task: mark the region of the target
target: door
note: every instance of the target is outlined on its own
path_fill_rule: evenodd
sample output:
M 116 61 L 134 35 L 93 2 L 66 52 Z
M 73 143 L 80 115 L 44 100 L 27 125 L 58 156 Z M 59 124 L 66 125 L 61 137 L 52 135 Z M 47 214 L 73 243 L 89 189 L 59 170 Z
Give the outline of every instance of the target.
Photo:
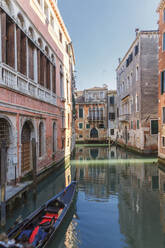
M 25 124 L 22 131 L 21 141 L 22 145 L 21 154 L 21 171 L 23 174 L 29 171 L 31 166 L 30 165 L 30 142 L 31 130 L 29 125 L 27 124 L 29 123 L 25 123 Z

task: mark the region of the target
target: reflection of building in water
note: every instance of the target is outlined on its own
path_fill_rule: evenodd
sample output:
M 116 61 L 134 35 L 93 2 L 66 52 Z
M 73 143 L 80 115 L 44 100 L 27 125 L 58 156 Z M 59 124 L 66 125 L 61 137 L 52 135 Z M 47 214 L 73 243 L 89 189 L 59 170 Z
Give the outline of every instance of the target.
M 114 194 L 118 196 L 118 205 L 120 229 L 121 233 L 125 236 L 125 240 L 129 247 L 156 247 L 160 242 L 162 235 L 160 216 L 160 206 L 159 191 L 159 176 L 157 168 L 155 165 L 143 163 L 139 164 L 128 163 L 126 159 L 125 164 L 114 166 L 105 164 L 101 165 L 93 162 L 85 165 L 81 164 L 77 167 L 80 188 L 84 191 L 86 199 L 103 199 L 103 201 L 109 201 L 110 196 Z M 161 187 L 165 190 L 165 174 L 164 177 L 164 182 Z M 163 208 L 161 214 L 165 217 L 165 208 Z M 165 206 L 164 197 L 163 202 Z M 163 247 L 163 242 L 161 247 Z
M 76 223 L 73 219 L 69 226 L 66 233 L 65 237 L 65 241 L 64 243 L 66 248 L 69 248 L 78 247 L 78 243 L 80 242 L 77 236 L 78 235 L 76 231 L 74 230 L 76 230 L 77 222 Z
M 70 184 L 72 180 L 71 171 L 71 166 L 68 166 L 65 171 L 65 185 L 66 187 Z
M 108 148 L 92 147 L 93 148 L 81 146 L 77 146 L 76 149 L 76 153 L 75 160 L 97 160 L 95 159 L 99 160 L 108 158 Z
M 163 230 L 164 234 L 165 232 L 165 171 L 163 171 L 163 170 L 159 168 L 159 182 L 160 198 L 160 215 L 161 223 Z
M 126 242 L 132 247 L 136 240 L 136 247 L 157 247 L 157 244 L 161 236 L 160 218 L 159 215 L 160 209 L 159 205 L 158 182 L 158 171 L 156 167 L 150 164 L 139 166 L 141 165 L 124 166 L 124 168 L 121 168 L 120 185 L 118 190 L 119 198 L 119 219 L 121 231 L 126 237 Z

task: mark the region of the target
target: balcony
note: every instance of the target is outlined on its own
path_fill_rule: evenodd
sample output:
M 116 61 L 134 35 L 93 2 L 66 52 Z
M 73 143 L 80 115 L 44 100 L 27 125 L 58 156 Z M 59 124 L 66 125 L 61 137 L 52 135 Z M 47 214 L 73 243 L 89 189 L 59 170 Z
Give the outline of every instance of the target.
M 120 115 L 119 117 L 119 121 L 122 122 L 129 122 L 130 120 L 130 114 L 123 114 L 125 115 Z
M 89 122 L 103 122 L 105 119 L 106 118 L 102 116 L 100 117 L 88 116 L 87 118 Z
M 54 105 L 57 105 L 57 99 L 56 94 L 37 83 L 32 80 L 31 79 L 16 71 L 7 65 L 5 64 L 0 64 L 0 84 L 8 87 L 12 89 L 22 93 L 38 99 Z

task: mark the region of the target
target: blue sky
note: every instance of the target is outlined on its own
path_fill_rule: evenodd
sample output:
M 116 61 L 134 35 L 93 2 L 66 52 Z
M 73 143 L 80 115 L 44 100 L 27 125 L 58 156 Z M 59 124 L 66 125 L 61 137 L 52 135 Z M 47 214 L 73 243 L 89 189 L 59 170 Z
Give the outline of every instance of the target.
M 118 58 L 123 57 L 135 38 L 135 29 L 146 30 L 157 29 L 158 14 L 156 12 L 160 0 L 82 0 L 58 0 L 58 5 L 62 16 L 72 39 L 76 58 L 76 83 L 77 89 L 81 90 L 85 88 L 89 88 L 95 86 L 102 86 L 103 84 L 107 84 L 109 89 L 116 89 L 116 68 L 118 64 Z

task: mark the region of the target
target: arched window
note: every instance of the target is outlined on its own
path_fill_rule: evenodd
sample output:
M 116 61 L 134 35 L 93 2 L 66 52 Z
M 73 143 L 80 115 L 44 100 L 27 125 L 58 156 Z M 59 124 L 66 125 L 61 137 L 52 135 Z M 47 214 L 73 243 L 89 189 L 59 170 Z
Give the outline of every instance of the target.
M 136 81 L 140 80 L 139 79 L 139 67 L 137 65 L 136 70 Z
M 43 122 L 40 122 L 39 127 L 39 157 L 42 157 L 44 153 L 44 126 Z
M 90 136 L 90 138 L 98 138 L 98 132 L 96 128 L 92 128 L 94 129 L 91 129 Z
M 3 118 L 0 118 L 0 143 L 4 141 L 4 143 L 5 141 L 7 145 L 9 142 L 9 124 L 7 120 Z
M 57 150 L 57 129 L 55 121 L 53 124 L 53 152 L 54 154 Z

